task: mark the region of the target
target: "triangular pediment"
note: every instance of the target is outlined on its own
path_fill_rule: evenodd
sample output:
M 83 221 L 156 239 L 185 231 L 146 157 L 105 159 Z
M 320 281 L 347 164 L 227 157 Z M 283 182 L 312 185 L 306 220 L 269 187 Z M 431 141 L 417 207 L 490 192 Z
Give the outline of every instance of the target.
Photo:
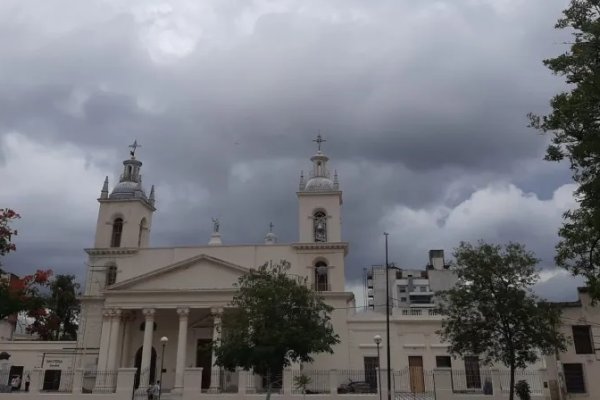
M 109 287 L 109 291 L 118 290 L 187 290 L 210 289 L 231 289 L 241 275 L 250 271 L 246 268 L 205 254 L 202 254 L 155 270 L 139 276 L 125 280 Z

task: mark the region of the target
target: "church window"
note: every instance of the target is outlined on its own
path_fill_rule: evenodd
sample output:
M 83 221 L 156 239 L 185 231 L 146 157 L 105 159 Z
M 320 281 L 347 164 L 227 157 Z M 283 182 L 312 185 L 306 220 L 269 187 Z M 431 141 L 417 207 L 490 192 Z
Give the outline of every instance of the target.
M 325 212 L 321 211 L 314 212 L 313 218 L 314 240 L 316 242 L 327 242 L 327 216 Z
M 123 226 L 123 219 L 119 218 L 116 218 L 113 223 L 113 227 L 111 239 L 111 247 L 120 247 L 121 243 L 122 232 Z
M 328 268 L 326 262 L 317 262 L 315 266 L 315 273 L 314 280 L 315 284 L 314 286 L 316 291 L 329 291 L 328 274 Z
M 138 247 L 141 247 L 143 235 L 144 235 L 144 231 L 146 230 L 146 220 L 147 219 L 143 218 L 140 223 L 138 239 Z
M 106 286 L 113 285 L 116 281 L 117 271 L 117 267 L 114 265 L 112 265 L 107 268 L 106 277 Z

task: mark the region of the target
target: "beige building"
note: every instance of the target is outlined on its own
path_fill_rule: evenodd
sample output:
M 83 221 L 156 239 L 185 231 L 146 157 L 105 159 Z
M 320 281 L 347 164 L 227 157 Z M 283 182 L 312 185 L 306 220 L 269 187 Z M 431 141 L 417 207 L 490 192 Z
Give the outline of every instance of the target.
M 267 262 L 285 260 L 291 263 L 290 273 L 307 277 L 314 289 L 320 291 L 328 303 L 337 308 L 346 308 L 353 305 L 353 294 L 345 291 L 345 258 L 349 246 L 341 238 L 341 216 L 342 196 L 336 174 L 332 180 L 328 167 L 328 157 L 321 151 L 319 138 L 319 150 L 311 159 L 313 169 L 307 178 L 302 175 L 298 192 L 298 243 L 278 244 L 274 233 L 269 231 L 263 244 L 231 245 L 223 243 L 218 220 L 213 220 L 213 234 L 206 244 L 190 247 L 149 248 L 155 202 L 154 186 L 147 197 L 141 183 L 141 162 L 133 155 L 123 162 L 123 172 L 119 181 L 109 194 L 107 179 L 101 192 L 94 247 L 86 250 L 89 256 L 89 268 L 80 329 L 81 367 L 102 370 L 115 370 L 122 367 L 132 367 L 141 371 L 138 386 L 145 387 L 157 378 L 157 365 L 163 365 L 162 386 L 174 392 L 182 392 L 184 369 L 189 368 L 203 368 L 203 389 L 216 391 L 221 379 L 211 368 L 215 358 L 207 348 L 218 338 L 221 313 L 228 306 L 234 292 L 234 284 L 242 274 Z M 317 357 L 318 368 L 332 368 L 338 365 L 348 365 L 348 352 L 337 347 L 334 356 Z M 334 313 L 333 324 L 342 341 L 346 344 L 345 314 Z M 163 337 L 167 339 L 162 359 Z
M 142 185 L 141 162 L 135 156 L 135 143 L 130 158 L 124 161 L 120 180 L 110 191 L 107 177 L 101 190 L 94 246 L 85 250 L 89 256 L 78 342 L 32 342 L 0 341 L 0 353 L 6 348 L 12 357 L 0 363 L 0 372 L 31 374 L 32 399 L 41 391 L 82 394 L 93 400 L 103 398 L 130 399 L 133 393 L 144 399 L 150 383 L 160 379 L 164 397 L 211 398 L 224 394 L 237 393 L 237 398 L 247 398 L 264 390 L 265 380 L 249 371 L 224 372 L 215 367 L 211 344 L 218 340 L 221 314 L 229 304 L 235 291 L 234 284 L 242 274 L 267 262 L 290 261 L 292 274 L 308 278 L 311 286 L 333 307 L 332 324 L 342 342 L 334 348 L 334 354 L 318 355 L 313 364 L 304 366 L 303 372 L 311 376 L 310 391 L 337 398 L 352 390 L 352 381 L 364 382 L 352 399 L 376 399 L 378 387 L 386 387 L 385 374 L 377 374 L 378 366 L 385 367 L 385 315 L 380 308 L 364 312 L 355 306 L 354 295 L 345 289 L 345 259 L 350 247 L 342 238 L 341 218 L 342 196 L 337 175 L 330 176 L 327 157 L 321 149 L 318 137 L 319 150 L 311 158 L 312 167 L 309 176 L 301 175 L 297 193 L 298 242 L 281 244 L 271 230 L 266 234 L 264 244 L 227 245 L 217 220 L 213 220 L 213 232 L 203 245 L 182 247 L 150 247 L 152 220 L 156 207 L 154 186 L 147 195 Z M 433 307 L 432 292 L 451 282 L 441 252 L 430 253 L 430 265 L 425 275 L 410 269 L 399 275 L 394 271 L 390 290 L 394 305 L 390 323 L 392 386 L 397 398 L 442 399 L 461 399 L 467 393 L 475 400 L 492 390 L 498 400 L 508 392 L 506 372 L 481 368 L 476 359 L 454 360 L 447 355 L 447 347 L 436 334 L 442 320 Z M 302 395 L 293 384 L 293 377 L 300 373 L 300 365 L 294 365 L 275 384 L 275 390 L 287 398 Z M 537 398 L 545 398 L 541 375 L 530 376 Z M 379 347 L 373 339 L 377 334 L 384 338 Z M 411 299 L 402 302 L 402 287 Z
M 569 338 L 570 342 L 567 346 L 567 350 L 554 357 L 547 357 L 550 379 L 555 392 L 560 394 L 560 399 L 570 399 L 579 398 L 600 399 L 600 383 L 596 379 L 600 374 L 600 309 L 592 304 L 587 288 L 578 288 L 578 301 L 554 303 L 562 309 L 562 332 Z

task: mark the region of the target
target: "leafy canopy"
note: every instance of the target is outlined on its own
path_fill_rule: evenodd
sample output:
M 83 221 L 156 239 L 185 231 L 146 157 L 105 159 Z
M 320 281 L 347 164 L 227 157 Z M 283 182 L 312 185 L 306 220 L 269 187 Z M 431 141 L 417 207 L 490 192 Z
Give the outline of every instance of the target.
M 532 126 L 551 136 L 551 143 L 547 150 L 545 158 L 550 161 L 568 160 L 572 173 L 572 178 L 579 185 L 576 194 L 580 208 L 565 213 L 563 226 L 559 231 L 560 240 L 556 247 L 557 251 L 556 261 L 558 265 L 576 274 L 586 277 L 592 289 L 591 293 L 596 299 L 600 298 L 600 288 L 598 284 L 600 276 L 600 252 L 598 244 L 600 235 L 600 0 L 572 0 L 568 8 L 563 11 L 564 16 L 556 23 L 556 29 L 568 29 L 572 31 L 573 41 L 566 52 L 554 58 L 544 60 L 544 64 L 554 73 L 564 77 L 569 86 L 567 90 L 554 96 L 550 101 L 551 111 L 546 117 L 529 114 Z
M 11 276 L 5 279 L 0 279 L 0 320 L 9 317 L 14 316 L 22 311 L 27 311 L 42 310 L 45 305 L 44 299 L 40 291 L 48 285 L 49 278 L 52 274 L 52 270 L 38 270 L 33 274 L 19 278 L 15 276 Z
M 443 340 L 449 342 L 449 352 L 454 355 L 478 355 L 484 364 L 501 363 L 511 368 L 511 384 L 510 399 L 514 399 L 514 372 L 516 368 L 524 368 L 538 359 L 540 353 L 548 354 L 565 347 L 565 337 L 559 332 L 560 320 L 560 311 L 549 304 L 542 302 L 532 293 L 531 287 L 539 279 L 535 267 L 538 260 L 520 244 L 511 243 L 503 247 L 486 243 L 481 241 L 476 246 L 463 242 L 455 251 L 454 256 L 456 260 L 455 270 L 459 279 L 455 287 L 441 294 L 441 311 L 445 316 L 440 334 Z
M 50 293 L 44 297 L 44 307 L 28 311 L 28 316 L 33 318 L 33 322 L 27 327 L 27 333 L 37 334 L 41 340 L 76 340 L 80 307 L 80 303 L 77 297 L 80 285 L 76 283 L 74 275 L 56 275 L 54 279 L 49 283 Z
M 11 274 L 4 274 L 4 270 L 0 269 L 0 320 L 10 317 L 15 318 L 18 313 L 22 311 L 29 311 L 43 309 L 44 301 L 39 291 L 48 284 L 48 279 L 52 274 L 52 270 L 38 270 L 33 274 L 24 276 L 20 278 Z M 17 236 L 17 230 L 11 227 L 10 223 L 20 218 L 20 215 L 13 210 L 8 208 L 0 209 L 0 257 L 16 250 L 16 246 L 12 241 L 13 236 Z
M 312 362 L 314 353 L 333 353 L 332 347 L 339 342 L 339 336 L 334 333 L 329 313 L 334 309 L 325 303 L 322 297 L 308 287 L 306 278 L 297 278 L 289 276 L 290 263 L 282 260 L 279 264 L 267 263 L 239 278 L 237 291 L 230 305 L 223 313 L 220 343 L 215 344 L 216 364 L 230 370 L 240 367 L 246 370 L 252 369 L 260 375 L 267 376 L 279 373 L 293 362 Z

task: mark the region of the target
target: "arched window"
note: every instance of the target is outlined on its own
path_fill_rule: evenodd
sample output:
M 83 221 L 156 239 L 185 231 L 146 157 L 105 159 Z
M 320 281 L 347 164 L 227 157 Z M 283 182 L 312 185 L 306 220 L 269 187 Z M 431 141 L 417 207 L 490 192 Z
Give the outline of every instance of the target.
M 138 247 L 141 247 L 142 241 L 142 239 L 145 233 L 144 232 L 146 229 L 146 220 L 147 219 L 143 218 L 142 219 L 140 222 L 138 240 Z
M 327 242 L 327 214 L 323 211 L 316 211 L 313 215 L 313 220 L 314 242 Z
M 123 226 L 123 219 L 121 218 L 116 218 L 113 223 L 113 227 L 111 239 L 111 247 L 120 247 L 121 243 L 122 232 Z
M 116 282 L 117 272 L 117 268 L 115 265 L 111 265 L 107 267 L 106 276 L 106 286 L 108 286 L 112 285 Z
M 325 262 L 320 261 L 315 264 L 314 286 L 316 291 L 329 291 L 328 272 L 328 268 Z

